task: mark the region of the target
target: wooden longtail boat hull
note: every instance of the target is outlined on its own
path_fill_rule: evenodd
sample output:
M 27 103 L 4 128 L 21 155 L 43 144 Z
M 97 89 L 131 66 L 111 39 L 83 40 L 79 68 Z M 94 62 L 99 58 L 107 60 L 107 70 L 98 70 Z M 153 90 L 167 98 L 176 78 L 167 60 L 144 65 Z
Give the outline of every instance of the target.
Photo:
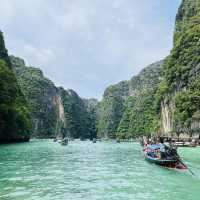
M 186 170 L 187 169 L 186 165 L 185 165 L 179 161 L 175 160 L 166 160 L 155 158 L 153 158 L 147 155 L 145 155 L 145 160 L 151 163 L 164 167 L 176 169 L 182 170 Z
M 163 166 L 164 167 L 175 168 L 177 164 L 177 161 L 175 160 L 165 160 L 154 158 L 151 157 L 146 155 L 145 158 L 145 160 L 149 161 L 147 162 L 153 163 L 157 165 Z

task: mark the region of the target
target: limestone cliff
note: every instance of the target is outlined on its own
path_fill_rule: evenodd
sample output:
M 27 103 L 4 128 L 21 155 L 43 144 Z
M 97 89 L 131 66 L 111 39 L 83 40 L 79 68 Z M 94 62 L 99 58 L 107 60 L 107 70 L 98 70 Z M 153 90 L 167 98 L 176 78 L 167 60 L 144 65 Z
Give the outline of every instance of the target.
M 92 110 L 93 105 L 91 101 L 87 100 L 83 100 L 75 91 L 71 90 L 66 90 L 62 87 L 57 88 L 52 81 L 45 77 L 40 69 L 33 67 L 28 67 L 22 59 L 12 56 L 10 56 L 12 67 L 15 72 L 17 78 L 23 93 L 29 104 L 29 107 L 33 124 L 32 133 L 32 137 L 43 138 L 59 137 L 61 138 L 65 137 L 80 138 L 89 138 L 95 136 L 95 123 L 94 114 Z
M 169 57 L 166 60 L 164 64 L 164 79 L 160 87 L 161 105 L 161 112 L 162 132 L 166 135 L 179 134 L 188 134 L 190 135 L 196 133 L 200 130 L 199 124 L 200 100 L 199 84 L 200 78 L 200 7 L 200 0 L 183 0 L 177 14 L 176 21 L 175 31 L 174 36 L 174 46 Z
M 142 124 L 138 124 L 139 130 L 132 130 L 134 129 L 131 124 L 133 124 L 133 115 L 137 112 L 133 112 L 131 111 L 140 107 L 142 108 L 141 102 L 145 103 L 149 106 L 154 103 L 153 96 L 149 98 L 144 98 L 151 94 L 155 93 L 155 89 L 160 81 L 162 74 L 162 67 L 163 61 L 159 61 L 143 69 L 138 75 L 133 77 L 130 81 L 123 81 L 115 85 L 111 86 L 106 89 L 104 93 L 103 100 L 99 103 L 97 113 L 98 121 L 97 125 L 98 131 L 98 136 L 104 137 L 115 138 L 116 134 L 121 137 L 134 137 L 135 132 L 139 132 L 140 126 L 144 126 Z M 141 123 L 143 122 L 139 119 L 135 120 Z M 141 101 L 145 99 L 145 102 Z
M 129 89 L 130 95 L 125 102 L 123 110 L 123 114 L 117 129 L 117 137 L 119 138 L 126 139 L 138 137 L 141 135 L 149 135 L 154 134 L 157 130 L 157 126 L 156 124 L 159 118 L 157 113 L 156 106 L 156 93 L 158 85 L 162 78 L 163 72 L 162 74 L 163 68 L 163 61 L 159 61 L 145 68 L 140 72 L 138 76 L 133 77 L 130 82 L 131 89 Z
M 93 100 L 89 100 L 83 99 L 74 91 L 70 89 L 71 90 L 66 90 L 60 87 L 59 92 L 61 99 L 63 107 L 61 110 L 65 120 L 65 124 L 63 124 L 63 130 L 65 135 L 72 138 L 77 138 L 86 139 L 96 137 L 95 116 L 95 110 L 96 102 L 93 98 Z
M 11 67 L 11 63 L 6 49 L 2 32 L 0 32 L 0 143 L 13 142 L 17 142 L 28 141 L 30 137 L 31 122 L 28 108 L 27 103 L 22 93 L 14 73 Z
M 57 89 L 54 84 L 50 80 L 45 77 L 40 69 L 32 67 L 27 67 L 22 59 L 10 55 L 10 59 L 12 63 L 12 66 L 16 74 L 19 83 L 24 95 L 28 102 L 31 113 L 32 123 L 33 121 L 32 137 L 45 138 L 54 137 L 57 133 L 57 127 L 60 122 L 58 121 L 63 121 L 63 108 Z

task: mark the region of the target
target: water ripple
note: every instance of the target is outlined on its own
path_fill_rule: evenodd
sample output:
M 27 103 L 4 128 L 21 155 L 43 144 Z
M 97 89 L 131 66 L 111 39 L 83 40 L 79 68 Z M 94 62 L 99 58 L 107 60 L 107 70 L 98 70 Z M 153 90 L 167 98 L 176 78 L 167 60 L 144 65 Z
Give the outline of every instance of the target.
M 197 174 L 197 177 L 193 177 L 188 173 L 181 173 L 176 171 L 164 169 L 147 163 L 141 155 L 140 146 L 136 143 L 123 143 L 117 144 L 114 142 L 101 142 L 94 144 L 88 142 L 72 141 L 69 146 L 64 147 L 57 143 L 45 140 L 46 141 L 35 141 L 30 143 L 0 146 L 0 200 L 7 200 L 74 200 L 156 200 L 160 199 L 167 200 L 191 199 L 195 200 L 199 200 L 200 190 L 199 171 L 200 173 L 200 148 L 192 149 L 180 149 L 180 153 L 184 158 L 188 165 L 192 166 L 192 170 Z

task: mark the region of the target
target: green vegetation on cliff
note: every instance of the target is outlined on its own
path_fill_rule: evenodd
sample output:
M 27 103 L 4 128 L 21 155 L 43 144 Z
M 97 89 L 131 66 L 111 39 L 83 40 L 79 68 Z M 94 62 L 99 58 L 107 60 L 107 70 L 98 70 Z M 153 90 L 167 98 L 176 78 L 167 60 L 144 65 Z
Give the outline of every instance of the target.
M 164 79 L 161 86 L 160 84 L 158 93 L 162 102 L 164 100 L 174 105 L 170 110 L 171 114 L 171 120 L 173 123 L 172 131 L 178 134 L 183 133 L 192 134 L 195 126 L 196 130 L 200 129 L 199 124 L 199 117 L 198 119 L 200 108 L 199 106 L 200 102 L 199 96 L 200 72 L 200 7 L 200 0 L 183 0 L 178 12 L 176 19 L 176 25 L 174 37 L 174 46 L 172 50 L 170 55 L 166 60 L 164 64 Z
M 64 109 L 64 124 L 63 128 L 64 134 L 65 135 L 72 138 L 76 138 L 87 139 L 91 138 L 96 137 L 95 120 L 95 111 L 92 105 L 89 104 L 89 100 L 84 100 L 78 96 L 78 95 L 75 91 L 71 90 L 64 90 L 63 88 L 59 88 L 59 91 L 62 102 Z
M 147 135 L 147 136 L 155 133 L 155 123 L 158 119 L 156 112 L 155 105 L 155 94 L 152 90 L 152 93 L 145 92 L 141 93 L 138 97 L 133 96 L 129 97 L 129 98 L 126 103 L 125 110 L 122 118 L 118 127 L 117 133 L 117 137 L 119 138 L 126 139 L 135 138 L 142 135 Z
M 105 91 L 103 96 L 103 100 L 98 104 L 97 109 L 97 117 L 98 121 L 97 122 L 97 126 L 98 136 L 100 137 L 111 138 L 115 138 L 116 136 L 117 128 L 123 114 L 123 107 L 126 97 L 127 99 L 128 93 L 128 83 L 129 82 L 125 81 L 124 82 L 120 82 L 119 84 L 108 87 Z
M 9 58 L 7 48 L 6 50 L 4 39 L 3 34 L 0 30 L 0 59 L 2 59 L 4 61 L 8 68 L 11 68 L 11 63 Z
M 84 103 L 87 111 L 87 122 L 88 132 L 90 136 L 90 139 L 96 138 L 97 136 L 97 126 L 96 128 L 97 122 L 97 110 L 98 100 L 93 98 L 91 99 L 84 99 Z
M 175 129 L 178 134 L 183 132 L 192 135 L 192 133 L 199 133 L 200 127 L 199 128 L 200 116 L 200 76 L 198 79 L 194 81 L 191 85 L 188 86 L 187 90 L 178 92 L 175 97 L 175 102 L 176 108 L 174 114 L 174 125 Z
M 200 1 L 196 0 L 191 1 L 189 0 L 184 0 L 179 9 L 176 19 L 176 25 L 174 39 L 174 47 L 171 52 L 170 56 L 167 58 L 164 66 L 165 80 L 170 91 L 179 90 L 190 85 L 195 78 L 199 76 L 200 66 L 199 68 L 200 58 L 199 54 L 200 44 L 200 26 L 199 22 L 200 18 Z
M 42 70 L 32 67 L 26 67 L 24 62 L 22 59 L 12 56 L 10 57 L 12 64 L 12 66 L 16 74 L 19 84 L 26 99 L 29 104 L 33 124 L 32 135 L 34 137 L 43 137 L 41 138 L 50 137 L 55 137 L 55 130 L 57 123 L 56 96 L 57 89 L 51 81 L 43 76 Z
M 25 97 L 29 104 L 30 111 L 33 124 L 32 133 L 32 137 L 46 138 L 58 136 L 60 137 L 83 138 L 91 138 L 96 137 L 96 116 L 95 105 L 93 108 L 89 101 L 90 100 L 84 100 L 79 97 L 77 93 L 72 90 L 66 90 L 62 88 L 58 88 L 48 79 L 44 76 L 41 70 L 33 67 L 27 67 L 22 59 L 10 56 L 11 62 L 16 75 L 20 86 Z
M 2 33 L 0 33 L 0 92 L 0 143 L 5 142 L 16 142 L 25 141 L 29 140 L 30 135 L 31 123 L 28 107 L 24 97 L 20 89 L 16 78 L 14 73 L 11 68 L 10 61 L 6 50 Z
M 162 75 L 162 66 L 163 62 L 161 61 L 153 64 L 142 70 L 138 76 L 135 76 L 129 81 L 120 82 L 119 84 L 108 87 L 104 93 L 103 100 L 99 103 L 98 108 L 97 117 L 98 115 L 98 136 L 104 137 L 115 138 L 116 136 L 120 138 L 127 139 L 136 137 L 140 135 L 150 135 L 154 131 L 155 127 L 155 122 L 158 118 L 155 105 L 155 99 L 156 89 Z
M 162 74 L 162 67 L 163 61 L 157 62 L 151 65 L 146 68 L 137 76 L 132 78 L 130 82 L 131 87 L 130 94 L 131 94 L 125 104 L 124 109 L 123 115 L 120 121 L 117 131 L 117 138 L 127 139 L 134 138 L 143 135 L 149 135 L 154 134 L 157 130 L 157 125 L 158 117 L 156 107 L 156 90 L 160 81 Z

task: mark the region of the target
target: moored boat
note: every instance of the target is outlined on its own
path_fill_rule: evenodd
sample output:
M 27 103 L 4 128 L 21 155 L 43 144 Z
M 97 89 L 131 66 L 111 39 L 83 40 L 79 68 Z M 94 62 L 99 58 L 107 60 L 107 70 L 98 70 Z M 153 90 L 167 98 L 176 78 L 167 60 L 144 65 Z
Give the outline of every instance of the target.
M 197 146 L 196 142 L 175 142 L 174 145 L 178 147 L 197 147 Z

